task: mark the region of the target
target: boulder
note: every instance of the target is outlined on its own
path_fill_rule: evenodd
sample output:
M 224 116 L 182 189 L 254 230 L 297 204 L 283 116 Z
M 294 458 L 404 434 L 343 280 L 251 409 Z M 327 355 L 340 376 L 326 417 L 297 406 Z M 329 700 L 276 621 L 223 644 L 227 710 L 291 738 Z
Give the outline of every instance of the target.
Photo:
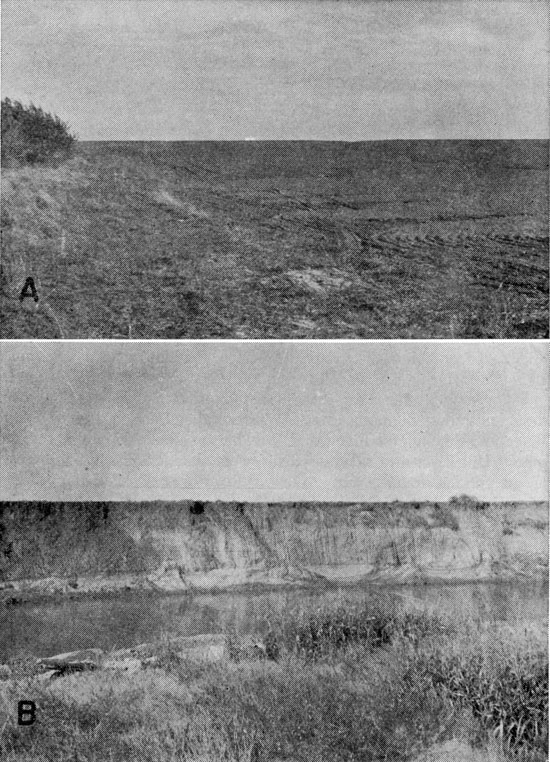
M 226 637 L 223 635 L 210 635 L 206 634 L 179 638 L 169 641 L 169 646 L 173 648 L 181 657 L 185 658 L 212 661 L 220 661 L 226 654 Z
M 49 670 L 47 671 L 35 676 L 35 680 L 40 684 L 47 683 L 54 679 L 63 675 L 63 672 L 56 670 Z
M 154 648 L 152 644 L 145 643 L 122 649 L 119 649 L 110 653 L 109 657 L 110 659 L 119 661 L 128 658 L 139 658 L 142 660 L 150 655 Z
M 94 648 L 61 654 L 55 656 L 44 658 L 38 660 L 38 666 L 41 671 L 53 670 L 62 674 L 73 672 L 87 671 L 94 670 L 100 667 L 103 660 L 104 654 L 102 650 Z
M 142 644 L 136 646 L 111 652 L 107 655 L 100 649 L 93 648 L 56 655 L 38 660 L 36 666 L 42 682 L 68 674 L 102 669 L 130 673 L 134 673 L 145 667 L 155 666 L 159 661 L 155 653 L 160 646 L 153 644 Z M 180 637 L 167 641 L 164 645 L 180 658 L 210 661 L 219 661 L 227 655 L 226 639 L 224 635 L 213 635 L 207 634 L 187 637 Z M 261 651 L 261 645 L 257 644 L 255 655 Z
M 164 647 L 181 657 L 214 661 L 220 660 L 226 654 L 226 637 L 221 634 L 203 634 L 203 635 L 175 637 L 160 644 L 141 644 L 128 648 L 120 649 L 109 654 L 109 660 L 103 664 L 108 663 L 112 665 L 126 661 L 139 661 L 142 666 L 155 664 L 157 660 L 157 653 L 159 647 Z M 113 666 L 109 668 L 117 668 Z

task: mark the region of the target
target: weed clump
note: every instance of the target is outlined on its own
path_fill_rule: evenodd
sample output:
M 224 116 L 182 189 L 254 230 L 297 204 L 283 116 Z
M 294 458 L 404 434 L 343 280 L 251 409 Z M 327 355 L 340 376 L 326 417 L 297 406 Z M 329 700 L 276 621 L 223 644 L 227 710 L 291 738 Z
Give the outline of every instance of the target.
M 470 648 L 450 653 L 442 647 L 433 650 L 429 649 L 416 654 L 410 665 L 409 678 L 414 681 L 428 678 L 431 685 L 454 711 L 463 710 L 469 711 L 482 730 L 497 739 L 509 753 L 542 753 L 548 750 L 548 655 L 541 650 L 512 651 L 508 649 L 486 653 L 477 643 Z
M 1 101 L 1 158 L 3 166 L 14 166 L 56 163 L 69 157 L 77 137 L 70 133 L 68 125 L 57 116 L 46 112 L 41 108 L 32 104 L 27 106 L 7 98 Z
M 373 649 L 403 640 L 416 645 L 424 638 L 435 633 L 449 633 L 452 623 L 437 615 L 421 611 L 406 611 L 376 604 L 370 604 L 363 606 L 343 605 L 334 610 L 319 610 L 314 613 L 292 615 L 272 626 L 269 633 L 270 648 L 278 653 L 283 650 L 308 659 L 315 659 L 332 655 L 344 647 L 358 645 Z

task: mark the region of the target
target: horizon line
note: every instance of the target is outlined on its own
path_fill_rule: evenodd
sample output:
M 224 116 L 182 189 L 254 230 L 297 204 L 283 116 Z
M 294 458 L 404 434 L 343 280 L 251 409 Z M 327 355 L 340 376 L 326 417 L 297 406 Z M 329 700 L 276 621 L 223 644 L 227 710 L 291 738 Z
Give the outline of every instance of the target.
M 348 144 L 384 142 L 442 142 L 446 141 L 453 142 L 491 142 L 514 141 L 527 141 L 550 142 L 550 135 L 543 137 L 482 137 L 478 138 L 468 137 L 430 137 L 374 138 L 349 139 L 327 138 L 256 138 L 181 138 L 176 139 L 144 138 L 118 138 L 100 139 L 90 138 L 82 139 L 77 137 L 76 143 L 156 143 L 195 143 L 199 142 L 208 143 L 328 143 Z
M 107 503 L 119 504 L 126 503 L 136 504 L 153 503 L 192 503 L 196 502 L 205 503 L 233 503 L 249 505 L 260 504 L 275 504 L 282 505 L 299 504 L 303 505 L 316 504 L 356 505 L 361 504 L 380 504 L 384 505 L 405 504 L 429 504 L 450 503 L 453 497 L 444 499 L 405 499 L 383 500 L 368 499 L 350 500 L 321 500 L 311 499 L 305 500 L 301 499 L 295 500 L 290 499 L 282 500 L 254 500 L 224 499 L 179 498 L 171 499 L 164 498 L 136 499 L 42 499 L 0 498 L 0 503 L 41 503 L 54 504 L 67 503 L 71 504 L 90 503 L 94 504 Z M 490 504 L 488 505 L 523 503 L 549 503 L 549 498 L 511 499 L 489 499 L 477 498 L 475 504 Z M 473 501 L 475 497 L 469 496 Z

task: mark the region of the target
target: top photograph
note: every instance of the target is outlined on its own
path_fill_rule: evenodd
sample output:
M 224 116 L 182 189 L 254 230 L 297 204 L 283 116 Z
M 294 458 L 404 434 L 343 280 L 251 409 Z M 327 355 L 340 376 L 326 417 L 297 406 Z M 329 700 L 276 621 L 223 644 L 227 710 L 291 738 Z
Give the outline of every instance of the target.
M 549 337 L 549 201 L 548 10 L 545 1 L 454 0 L 2 0 L 0 339 L 354 339 L 544 339 Z

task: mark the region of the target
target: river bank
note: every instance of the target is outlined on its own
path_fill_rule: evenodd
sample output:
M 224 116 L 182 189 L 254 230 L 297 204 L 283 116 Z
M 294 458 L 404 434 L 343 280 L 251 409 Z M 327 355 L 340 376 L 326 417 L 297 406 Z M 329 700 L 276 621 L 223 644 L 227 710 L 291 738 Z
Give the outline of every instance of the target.
M 173 641 L 103 654 L 98 649 L 37 660 L 38 670 L 0 675 L 0 755 L 7 761 L 77 758 L 89 762 L 110 758 L 160 761 L 177 759 L 273 762 L 325 759 L 347 762 L 351 759 L 393 759 L 405 762 L 507 762 L 516 759 L 541 762 L 547 758 L 547 703 L 548 663 L 546 626 L 475 621 L 456 608 L 451 618 L 414 609 L 398 611 L 386 606 L 348 606 L 299 613 L 289 612 L 272 624 L 271 639 L 246 644 L 218 636 Z M 36 702 L 39 722 L 31 730 L 18 728 L 13 709 L 21 695 Z
M 457 611 L 475 621 L 517 623 L 546 623 L 548 618 L 548 580 L 505 581 L 407 585 L 374 584 L 340 585 L 313 584 L 264 588 L 239 587 L 234 591 L 183 594 L 152 591 L 136 591 L 70 598 L 66 595 L 4 607 L 0 630 L 0 664 L 12 659 L 51 655 L 83 649 L 100 648 L 106 652 L 167 639 L 232 632 L 244 637 L 263 637 L 269 630 L 271 621 L 307 611 L 313 613 L 319 609 L 361 606 L 379 606 L 383 601 L 387 608 L 411 608 L 438 612 L 452 617 Z
M 192 593 L 288 587 L 315 584 L 409 584 L 544 579 L 548 573 L 548 503 L 503 503 L 467 505 L 448 503 L 328 504 L 263 504 L 206 503 L 194 502 L 168 503 L 0 503 L 0 601 L 11 604 L 48 598 L 116 595 L 130 591 L 173 593 Z
M 352 504 L 291 504 L 283 505 L 196 503 L 5 503 L 1 505 L 2 536 L 0 578 L 0 599 L 10 603 L 50 597 L 118 594 L 127 591 L 159 591 L 165 593 L 210 592 L 249 587 L 282 587 L 316 583 L 403 583 L 479 581 L 544 578 L 548 570 L 547 546 L 548 514 L 546 503 L 484 504 L 480 507 L 432 503 Z
M 548 569 L 540 564 L 527 571 L 503 566 L 485 564 L 453 574 L 441 575 L 432 574 L 421 569 L 402 569 L 400 574 L 392 574 L 390 569 L 373 575 L 368 573 L 363 575 L 351 574 L 349 569 L 331 569 L 331 577 L 325 577 L 311 569 L 293 576 L 281 570 L 281 576 L 270 575 L 267 579 L 259 570 L 257 581 L 235 575 L 233 579 L 225 579 L 225 585 L 216 585 L 215 580 L 200 578 L 200 584 L 186 585 L 183 589 L 176 585 L 172 587 L 157 586 L 148 576 L 80 578 L 75 581 L 67 578 L 48 578 L 41 580 L 20 580 L 8 583 L 0 583 L 0 604 L 12 606 L 88 598 L 97 600 L 116 599 L 132 594 L 147 596 L 159 593 L 166 595 L 196 594 L 209 593 L 215 595 L 229 593 L 257 594 L 278 589 L 329 589 L 352 588 L 363 582 L 375 588 L 390 589 L 395 586 L 436 585 L 462 585 L 495 583 L 520 583 L 530 581 L 543 582 L 548 580 Z

